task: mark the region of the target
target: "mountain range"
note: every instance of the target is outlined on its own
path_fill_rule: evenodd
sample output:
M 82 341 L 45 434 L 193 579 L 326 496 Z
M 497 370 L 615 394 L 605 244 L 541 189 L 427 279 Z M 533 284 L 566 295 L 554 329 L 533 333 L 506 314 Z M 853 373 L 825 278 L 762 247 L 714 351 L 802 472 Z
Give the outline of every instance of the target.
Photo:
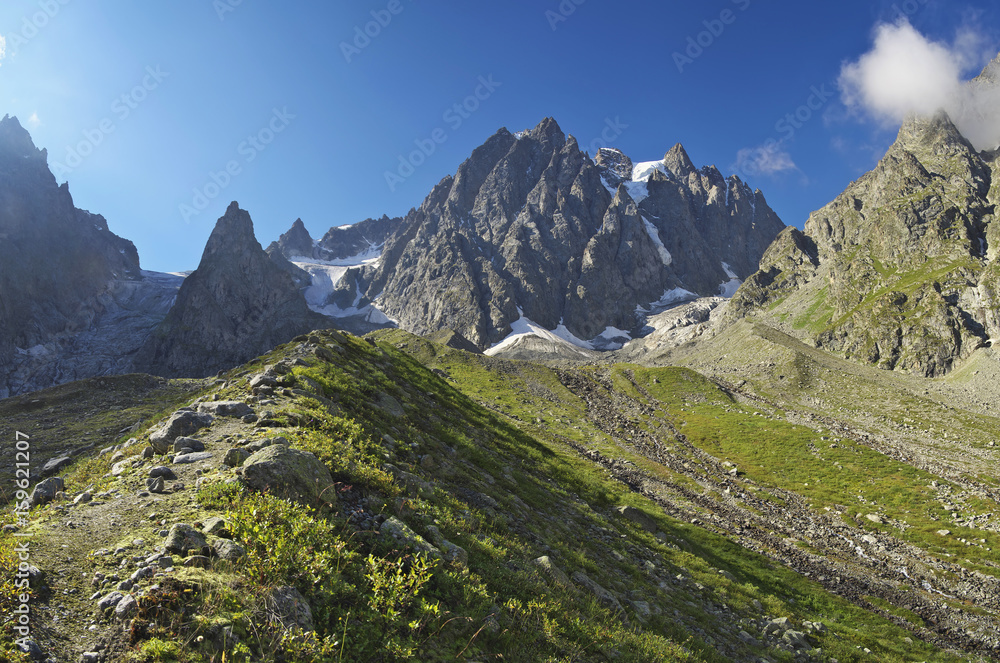
M 142 270 L 135 246 L 111 232 L 104 217 L 78 209 L 16 118 L 0 120 L 0 441 L 10 460 L 0 478 L 20 490 L 0 529 L 0 613 L 30 602 L 31 635 L 15 639 L 20 621 L 0 624 L 0 659 L 47 661 L 385 660 L 782 661 L 987 661 L 1000 653 L 1000 481 L 998 477 L 1000 290 L 1000 151 L 977 151 L 946 113 L 908 118 L 878 165 L 798 227 L 784 225 L 760 192 L 710 166 L 698 168 L 677 144 L 661 160 L 637 163 L 613 147 L 589 155 L 549 117 L 526 132 L 497 131 L 408 214 L 334 226 L 315 240 L 302 219 L 264 249 L 249 213 L 233 201 L 211 233 L 196 271 L 169 275 Z M 999 58 L 972 85 L 995 85 L 1000 78 Z M 18 567 L 24 539 L 31 541 L 30 567 Z M 25 573 L 29 602 L 9 580 Z
M 714 167 L 696 169 L 681 145 L 674 146 L 661 161 L 636 164 L 618 150 L 602 148 L 593 160 L 551 119 L 516 135 L 502 128 L 404 218 L 383 218 L 332 228 L 315 241 L 300 219 L 265 251 L 257 241 L 249 214 L 233 203 L 214 229 L 197 270 L 188 275 L 143 272 L 133 245 L 111 234 L 102 218 L 74 209 L 66 185 L 58 186 L 29 136 L 14 118 L 4 118 L 0 150 L 12 166 L 3 182 L 39 222 L 18 207 L 2 222 L 9 226 L 3 300 L 13 323 L 3 329 L 0 362 L 5 368 L 1 394 L 11 395 L 89 376 L 139 371 L 165 376 L 204 376 L 243 362 L 307 330 L 331 326 L 358 332 L 396 325 L 421 334 L 450 329 L 482 351 L 518 353 L 534 342 L 541 353 L 581 358 L 601 350 L 613 350 L 650 332 L 649 318 L 677 304 L 706 296 L 731 296 L 784 226 L 762 196 L 734 176 L 727 179 Z M 53 273 L 41 258 L 57 234 L 70 252 Z M 58 210 L 41 207 L 50 196 L 61 201 Z

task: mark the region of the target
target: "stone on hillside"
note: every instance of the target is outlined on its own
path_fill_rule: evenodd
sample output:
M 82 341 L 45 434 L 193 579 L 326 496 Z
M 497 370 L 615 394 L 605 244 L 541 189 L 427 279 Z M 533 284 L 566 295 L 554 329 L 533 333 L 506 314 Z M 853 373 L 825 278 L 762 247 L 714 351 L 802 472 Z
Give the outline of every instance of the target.
M 223 538 L 214 538 L 211 542 L 211 549 L 219 559 L 230 562 L 235 562 L 245 556 L 246 552 L 243 546 L 233 541 Z
M 146 487 L 150 492 L 155 493 L 163 493 L 165 486 L 164 479 L 161 477 L 155 477 L 146 479 Z
M 67 456 L 68 457 L 61 457 L 52 459 L 46 462 L 43 466 L 41 472 L 41 477 L 47 477 L 58 472 L 72 462 L 72 458 Z
M 117 606 L 120 601 L 125 597 L 121 592 L 115 591 L 105 596 L 97 601 L 97 608 L 102 614 Z
M 796 651 L 807 650 L 812 648 L 805 633 L 793 629 L 789 629 L 782 634 L 781 638 L 783 642 Z
M 205 450 L 204 442 L 195 438 L 187 437 L 178 437 L 173 444 L 173 452 L 180 452 L 184 449 L 188 449 L 191 452 L 201 452 Z
M 465 549 L 445 539 L 439 530 L 436 526 L 430 525 L 427 529 L 432 542 L 441 552 L 445 560 L 462 567 L 468 566 L 468 554 Z
M 115 607 L 114 612 L 115 618 L 121 621 L 127 621 L 137 614 L 138 610 L 138 603 L 134 596 L 128 595 L 122 598 Z
M 310 506 L 316 506 L 322 504 L 336 504 L 337 498 L 334 482 L 328 468 L 313 454 L 279 444 L 274 444 L 255 453 L 243 463 L 243 479 L 246 485 L 253 490 L 261 492 L 267 491 L 276 496 L 294 500 Z
M 398 418 L 404 416 L 405 412 L 402 406 L 396 398 L 385 392 L 379 392 L 375 406 L 391 416 Z
M 194 452 L 178 455 L 173 460 L 173 464 L 189 464 L 212 458 L 214 453 L 210 452 Z
M 210 426 L 215 418 L 210 414 L 194 412 L 189 410 L 178 410 L 165 423 L 150 435 L 150 443 L 155 452 L 165 455 L 170 449 L 171 445 L 177 437 L 189 436 L 201 429 Z
M 391 517 L 382 523 L 380 530 L 380 537 L 389 541 L 413 550 L 418 553 L 425 553 L 430 559 L 439 560 L 443 558 L 441 551 L 432 545 L 396 517 Z
M 651 533 L 655 533 L 658 529 L 656 522 L 644 512 L 632 506 L 619 506 L 613 510 L 624 518 L 636 524 L 645 530 Z
M 569 587 L 571 583 L 567 575 L 556 565 L 551 560 L 548 556 L 542 556 L 533 560 L 532 564 L 544 574 L 551 578 L 557 584 L 564 587 Z
M 211 567 L 211 560 L 209 557 L 202 555 L 196 555 L 191 557 L 190 557 L 185 561 L 183 565 L 190 568 L 198 568 L 207 569 Z
M 165 550 L 169 553 L 175 553 L 183 555 L 187 555 L 189 551 L 196 551 L 196 555 L 204 552 L 208 545 L 204 535 L 193 527 L 187 524 L 177 523 L 172 526 L 164 543 Z
M 173 470 L 165 466 L 157 466 L 150 469 L 148 476 L 151 478 L 161 477 L 165 480 L 176 480 L 177 477 Z
M 244 448 L 239 447 L 235 447 L 228 450 L 223 460 L 223 464 L 230 467 L 240 467 L 251 455 L 250 451 Z
M 198 405 L 198 411 L 202 413 L 207 413 L 216 416 L 222 416 L 240 418 L 253 413 L 252 408 L 245 403 L 237 401 L 216 401 L 214 402 L 202 403 Z
M 573 581 L 582 586 L 594 595 L 602 605 L 617 612 L 621 612 L 623 609 L 617 598 L 609 591 L 591 579 L 584 572 L 578 571 L 572 574 Z
M 92 494 L 89 492 L 83 492 L 75 497 L 73 502 L 75 505 L 90 502 L 92 499 Z
M 119 461 L 112 466 L 111 471 L 111 476 L 119 476 L 132 468 L 134 462 L 135 462 L 133 458 L 127 458 L 127 459 Z
M 212 516 L 204 521 L 202 528 L 202 531 L 207 535 L 213 535 L 222 536 L 221 532 L 226 532 L 226 524 L 224 518 L 217 516 Z
M 34 506 L 50 502 L 56 497 L 57 493 L 64 491 L 65 488 L 63 479 L 59 477 L 51 477 L 37 484 L 33 490 L 30 497 L 30 505 Z
M 271 622 L 280 624 L 287 629 L 298 628 L 305 632 L 314 631 L 314 625 L 313 618 L 309 604 L 298 590 L 290 586 L 273 588 L 265 597 L 264 604 Z

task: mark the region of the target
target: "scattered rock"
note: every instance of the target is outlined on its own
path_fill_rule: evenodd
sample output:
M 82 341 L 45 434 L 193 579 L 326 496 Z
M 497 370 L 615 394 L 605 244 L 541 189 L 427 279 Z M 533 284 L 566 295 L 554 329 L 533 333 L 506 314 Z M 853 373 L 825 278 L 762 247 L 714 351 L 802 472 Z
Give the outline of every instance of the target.
M 202 532 L 209 535 L 223 536 L 222 532 L 226 532 L 225 527 L 226 524 L 224 518 L 217 516 L 212 516 L 204 521 L 202 528 Z
M 264 448 L 250 456 L 243 464 L 243 480 L 250 489 L 261 492 L 266 491 L 281 497 L 294 500 L 312 506 L 319 504 L 334 504 L 338 501 L 329 469 L 316 456 L 310 453 L 278 444 Z
M 161 477 L 155 477 L 146 479 L 146 486 L 149 491 L 153 493 L 163 493 L 165 486 L 164 479 Z
M 619 612 L 624 611 L 617 598 L 609 591 L 591 579 L 584 572 L 578 571 L 572 574 L 573 581 L 582 586 L 593 594 L 601 604 L 608 608 Z
M 115 605 L 114 614 L 115 618 L 121 621 L 126 621 L 132 618 L 138 611 L 138 603 L 134 596 L 130 595 L 126 595 Z
M 202 403 L 198 405 L 198 411 L 216 416 L 221 416 L 239 418 L 244 417 L 253 413 L 252 408 L 245 403 L 237 401 L 215 401 L 217 402 Z
M 97 605 L 98 610 L 102 613 L 106 613 L 113 608 L 115 608 L 124 597 L 123 593 L 116 591 L 114 591 L 98 600 Z
M 235 562 L 245 556 L 246 552 L 244 547 L 236 542 L 222 538 L 214 538 L 211 542 L 211 549 L 219 559 L 229 562 Z
M 468 563 L 468 552 L 463 548 L 446 540 L 436 526 L 430 525 L 427 529 L 432 542 L 441 552 L 445 560 L 462 567 L 466 567 Z
M 67 456 L 67 457 L 54 458 L 46 462 L 43 466 L 41 472 L 41 477 L 47 477 L 57 473 L 72 462 L 72 458 Z
M 168 421 L 150 435 L 150 444 L 156 453 L 163 454 L 168 452 L 172 443 L 179 437 L 188 436 L 212 424 L 214 417 L 210 414 L 194 412 L 189 410 L 179 410 L 172 415 Z
M 148 476 L 151 478 L 161 477 L 165 480 L 176 480 L 177 477 L 173 470 L 165 466 L 157 466 L 150 469 Z
M 432 545 L 396 517 L 391 517 L 381 524 L 380 537 L 413 550 L 418 553 L 424 553 L 430 558 L 440 561 L 443 557 L 441 551 Z
M 173 460 L 173 464 L 190 464 L 211 458 L 214 454 L 211 452 L 206 452 L 198 452 L 188 453 L 176 456 Z
M 883 519 L 879 516 L 875 514 L 867 514 L 866 517 L 872 523 L 880 525 L 884 523 Z
M 189 525 L 178 523 L 172 526 L 164 543 L 164 547 L 166 551 L 183 555 L 187 555 L 191 550 L 196 551 L 196 554 L 202 554 L 208 546 L 207 542 L 203 534 Z
M 264 598 L 264 603 L 270 621 L 281 624 L 285 629 L 298 628 L 305 632 L 314 631 L 314 623 L 310 607 L 308 603 L 298 590 L 290 586 L 273 588 Z
M 173 452 L 180 452 L 185 449 L 191 450 L 188 452 L 203 452 L 205 448 L 204 442 L 198 439 L 190 437 L 178 437 L 173 444 Z
M 63 478 L 57 477 L 51 477 L 37 484 L 33 490 L 30 497 L 30 505 L 34 506 L 48 503 L 55 499 L 57 493 L 64 491 L 65 486 Z
M 76 505 L 89 502 L 92 500 L 92 494 L 89 492 L 83 492 L 75 497 L 73 503 Z
M 223 464 L 230 467 L 240 467 L 251 456 L 251 452 L 247 449 L 239 447 L 235 447 L 228 450 L 223 460 Z
M 550 577 L 556 583 L 564 587 L 569 587 L 571 584 L 569 577 L 547 556 L 542 556 L 533 560 L 532 564 L 540 570 L 544 574 Z

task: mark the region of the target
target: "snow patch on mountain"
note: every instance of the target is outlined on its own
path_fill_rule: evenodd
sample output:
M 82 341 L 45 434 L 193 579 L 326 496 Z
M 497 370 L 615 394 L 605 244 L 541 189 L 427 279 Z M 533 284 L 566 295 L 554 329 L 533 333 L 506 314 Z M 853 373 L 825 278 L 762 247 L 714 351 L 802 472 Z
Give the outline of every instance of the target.
M 650 238 L 655 245 L 662 261 L 665 266 L 670 266 L 673 261 L 672 256 L 666 248 L 660 237 L 659 232 L 655 225 L 644 217 L 642 217 L 645 229 Z

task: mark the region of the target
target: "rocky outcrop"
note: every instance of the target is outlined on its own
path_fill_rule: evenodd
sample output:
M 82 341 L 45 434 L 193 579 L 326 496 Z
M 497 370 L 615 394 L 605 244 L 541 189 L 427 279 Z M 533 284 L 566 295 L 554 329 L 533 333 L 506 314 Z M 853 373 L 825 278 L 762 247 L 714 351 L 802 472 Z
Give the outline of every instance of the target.
M 643 327 L 643 315 L 681 300 L 719 294 L 756 271 L 761 254 L 784 226 L 758 191 L 752 191 L 734 176 L 726 180 L 714 167 L 695 169 L 681 146 L 675 146 L 662 161 L 636 166 L 617 150 L 600 150 L 595 163 L 581 150 L 573 136 L 566 136 L 553 119 L 546 119 L 532 131 L 514 136 L 504 128 L 475 150 L 454 176 L 445 178 L 387 240 L 378 265 L 355 270 L 343 278 L 345 299 L 374 303 L 401 327 L 423 334 L 451 327 L 482 350 L 504 339 L 522 316 L 551 331 L 563 324 L 568 333 L 586 341 L 611 328 L 630 331 Z
M 273 261 L 256 240 L 250 215 L 234 202 L 217 224 L 208 241 L 198 269 L 184 281 L 173 308 L 139 353 L 135 365 L 139 370 L 167 377 L 203 377 L 239 364 L 264 353 L 302 333 L 331 325 L 329 319 L 310 311 L 292 276 Z
M 390 236 L 398 230 L 402 223 L 402 219 L 383 216 L 378 219 L 367 219 L 355 224 L 331 228 L 319 241 L 313 239 L 301 219 L 297 219 L 289 230 L 268 247 L 268 252 L 277 251 L 290 260 L 300 259 L 328 261 L 344 260 L 356 256 L 377 252 L 385 243 Z
M 931 377 L 947 374 L 956 364 L 1000 335 L 1000 267 L 996 262 L 1000 228 L 993 211 L 1000 198 L 1000 165 L 995 154 L 978 153 L 943 112 L 931 118 L 912 117 L 903 124 L 896 141 L 875 169 L 850 185 L 836 200 L 810 216 L 802 232 L 788 228 L 765 253 L 760 271 L 750 278 L 731 303 L 727 315 L 734 319 L 769 310 L 773 322 L 786 321 L 786 331 L 839 354 L 886 369 L 896 369 Z
M 36 149 L 27 131 L 11 116 L 0 120 L 0 324 L 0 398 L 86 377 L 126 371 L 131 358 L 153 328 L 163 319 L 177 291 L 181 278 L 142 273 L 134 244 L 111 233 L 104 217 L 76 208 L 66 184 L 58 185 L 47 164 L 47 151 Z

